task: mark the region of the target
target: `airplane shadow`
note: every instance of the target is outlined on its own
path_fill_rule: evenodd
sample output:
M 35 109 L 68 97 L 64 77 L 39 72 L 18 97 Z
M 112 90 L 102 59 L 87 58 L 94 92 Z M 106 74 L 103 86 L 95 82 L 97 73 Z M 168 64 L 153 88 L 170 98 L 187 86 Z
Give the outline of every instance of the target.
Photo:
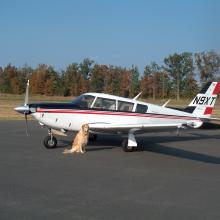
M 212 135 L 196 133 L 189 133 L 189 131 L 187 136 L 180 136 L 171 135 L 167 136 L 168 135 L 153 136 L 137 137 L 137 142 L 141 147 L 141 151 L 150 152 L 185 159 L 201 162 L 213 164 L 220 164 L 220 157 L 211 156 L 206 154 L 199 153 L 187 150 L 174 147 L 170 147 L 163 145 L 168 143 L 186 141 L 202 140 L 206 140 L 211 138 L 220 139 L 220 135 Z M 97 142 L 89 142 L 87 147 L 87 151 L 94 151 L 109 150 L 120 147 L 122 139 L 121 137 L 112 135 L 105 135 L 98 138 Z M 70 148 L 73 141 L 65 140 L 59 140 L 59 148 L 62 148 L 66 147 Z M 192 136 L 188 136 L 188 135 L 192 134 Z
M 187 159 L 202 162 L 214 164 L 220 164 L 220 158 L 218 157 L 208 155 L 190 151 L 176 148 L 164 146 L 156 145 L 157 144 L 145 147 L 142 147 L 142 151 L 146 151 L 161 154 L 176 157 L 184 159 Z
M 143 151 L 147 151 L 160 154 L 167 155 L 180 158 L 192 160 L 202 162 L 214 164 L 220 164 L 220 157 L 212 156 L 205 154 L 195 152 L 183 149 L 181 149 L 174 147 L 169 147 L 164 145 L 164 143 L 181 142 L 186 141 L 186 143 L 191 141 L 198 140 L 206 140 L 211 138 L 220 139 L 220 135 L 211 135 L 213 136 L 203 134 L 191 133 L 188 132 L 188 134 L 193 134 L 193 136 L 172 136 L 162 136 L 148 137 L 150 138 L 144 137 L 140 138 L 139 144 L 140 144 L 142 152 Z
M 218 123 L 219 124 L 216 123 L 204 122 L 201 128 L 199 128 L 203 130 L 206 129 L 210 129 L 208 130 L 212 129 L 215 130 L 216 129 L 220 129 L 220 124 Z

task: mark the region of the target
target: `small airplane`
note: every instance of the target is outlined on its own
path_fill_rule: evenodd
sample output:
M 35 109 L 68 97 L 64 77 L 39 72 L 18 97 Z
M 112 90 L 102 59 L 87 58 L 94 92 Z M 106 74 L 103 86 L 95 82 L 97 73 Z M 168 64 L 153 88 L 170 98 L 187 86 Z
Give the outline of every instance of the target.
M 202 126 L 203 122 L 211 120 L 220 120 L 217 118 L 210 118 L 220 89 L 220 82 L 208 82 L 205 86 L 196 96 L 185 109 L 166 107 L 169 101 L 161 106 L 140 101 L 137 100 L 141 93 L 132 99 L 101 93 L 86 93 L 81 95 L 69 103 L 36 103 L 28 104 L 29 88 L 29 79 L 26 88 L 25 101 L 23 106 L 16 107 L 15 111 L 24 114 L 26 121 L 26 133 L 27 131 L 27 115 L 33 116 L 42 126 L 46 126 L 48 129 L 48 135 L 44 140 L 44 144 L 46 148 L 55 148 L 57 145 L 57 140 L 54 135 L 58 135 L 67 136 L 66 132 L 70 131 L 74 132 L 79 131 L 83 124 L 89 124 L 90 131 L 90 135 L 89 139 L 95 141 L 98 133 L 111 133 L 125 135 L 127 136 L 122 142 L 122 149 L 126 152 L 130 152 L 138 149 L 138 145 L 136 141 L 135 135 L 139 133 L 163 131 L 170 131 L 170 129 L 177 129 L 198 128 Z

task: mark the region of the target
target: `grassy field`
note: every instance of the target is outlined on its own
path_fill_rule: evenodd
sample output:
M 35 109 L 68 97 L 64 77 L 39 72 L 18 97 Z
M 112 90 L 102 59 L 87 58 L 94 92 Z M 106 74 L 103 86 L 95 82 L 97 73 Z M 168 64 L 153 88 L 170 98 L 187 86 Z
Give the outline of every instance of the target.
M 2 94 L 0 92 L 0 120 L 20 120 L 25 118 L 20 114 L 14 111 L 15 106 L 23 105 L 24 101 L 24 95 L 20 95 Z M 68 102 L 74 99 L 73 98 L 73 97 L 50 96 L 42 96 L 39 95 L 35 96 L 30 96 L 29 98 L 29 102 Z M 177 107 L 185 107 L 190 103 L 190 99 L 183 99 L 177 102 L 175 99 L 171 100 L 168 106 Z M 214 117 L 220 117 L 220 99 L 218 99 L 214 109 L 213 116 Z M 154 103 L 160 105 L 164 104 L 167 100 L 155 100 L 150 99 L 146 100 L 142 100 L 147 102 Z
M 14 111 L 14 108 L 20 105 L 23 105 L 24 103 L 24 95 L 19 95 L 5 94 L 1 94 L 0 92 L 0 120 L 19 120 L 24 119 L 24 116 Z M 38 95 L 36 96 L 30 96 L 29 98 L 29 102 L 67 102 L 72 100 L 73 98 L 71 97 L 50 96 L 52 97 L 45 96 L 42 96 Z

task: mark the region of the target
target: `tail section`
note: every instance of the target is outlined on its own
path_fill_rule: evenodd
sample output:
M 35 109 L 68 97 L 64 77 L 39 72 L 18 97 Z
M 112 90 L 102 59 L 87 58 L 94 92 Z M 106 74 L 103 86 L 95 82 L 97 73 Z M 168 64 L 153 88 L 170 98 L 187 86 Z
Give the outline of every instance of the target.
M 192 101 L 189 105 L 184 111 L 191 113 L 193 114 L 191 115 L 201 118 L 210 118 L 219 92 L 220 88 L 220 82 L 210 82 L 205 85 L 205 86 L 197 95 Z

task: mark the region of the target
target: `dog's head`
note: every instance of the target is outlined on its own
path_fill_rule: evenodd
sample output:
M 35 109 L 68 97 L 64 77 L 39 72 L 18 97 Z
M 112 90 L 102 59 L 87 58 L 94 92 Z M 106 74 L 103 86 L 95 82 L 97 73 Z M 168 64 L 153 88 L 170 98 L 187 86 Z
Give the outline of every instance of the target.
M 84 124 L 83 126 L 82 124 L 82 130 L 84 135 L 87 135 L 89 132 L 89 125 L 88 124 Z

